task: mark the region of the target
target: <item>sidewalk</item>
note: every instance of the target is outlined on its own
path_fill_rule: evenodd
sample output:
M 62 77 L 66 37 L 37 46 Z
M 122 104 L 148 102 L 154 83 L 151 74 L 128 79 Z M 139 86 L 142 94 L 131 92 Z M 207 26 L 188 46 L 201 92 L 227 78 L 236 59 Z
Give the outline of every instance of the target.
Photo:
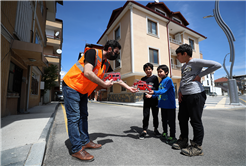
M 1 166 L 12 165 L 42 165 L 43 158 L 46 146 L 46 144 L 50 129 L 53 123 L 54 114 L 59 105 L 58 102 L 53 102 L 46 105 L 38 106 L 32 108 L 28 110 L 29 114 L 24 114 L 12 115 L 5 117 L 1 118 Z
M 1 166 L 12 165 L 42 165 L 42 163 L 45 151 L 47 139 L 48 139 L 50 129 L 52 126 L 55 114 L 59 104 L 58 102 L 53 102 L 47 105 L 37 106 L 32 108 L 28 110 L 29 114 L 25 114 L 13 115 L 2 118 L 1 119 Z M 234 106 L 229 104 L 229 98 L 220 96 L 214 97 L 208 96 L 205 106 L 205 109 L 225 109 L 246 108 L 246 106 L 242 105 Z M 122 105 L 138 107 L 142 107 L 143 103 L 142 101 L 134 103 L 110 102 L 111 101 L 102 101 L 99 103 Z M 176 98 L 176 105 L 178 109 L 178 102 Z M 98 102 L 96 101 L 88 100 L 91 102 Z
M 207 99 L 205 104 L 204 109 L 235 109 L 246 108 L 246 106 L 240 103 L 239 105 L 230 105 L 230 100 L 228 96 L 218 96 L 214 97 L 210 96 L 207 96 Z M 143 107 L 143 101 L 141 101 L 133 103 L 118 102 L 104 101 L 97 101 L 89 100 L 89 102 L 96 102 L 112 104 L 123 105 L 138 107 Z M 178 100 L 177 98 L 176 100 L 176 108 L 178 108 L 179 107 Z

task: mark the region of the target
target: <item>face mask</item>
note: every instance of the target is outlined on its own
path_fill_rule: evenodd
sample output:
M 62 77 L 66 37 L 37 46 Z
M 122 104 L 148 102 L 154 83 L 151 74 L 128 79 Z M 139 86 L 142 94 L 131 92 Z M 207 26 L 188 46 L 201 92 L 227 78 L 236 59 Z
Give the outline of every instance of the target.
M 119 54 L 115 54 L 115 56 L 112 50 L 111 52 L 107 52 L 106 57 L 106 58 L 110 60 L 114 60 L 117 59 L 117 58 Z

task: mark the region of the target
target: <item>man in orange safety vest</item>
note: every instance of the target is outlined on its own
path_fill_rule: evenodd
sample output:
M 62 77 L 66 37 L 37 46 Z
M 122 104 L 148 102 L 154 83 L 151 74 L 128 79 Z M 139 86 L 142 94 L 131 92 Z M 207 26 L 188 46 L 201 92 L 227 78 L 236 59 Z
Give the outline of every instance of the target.
M 83 55 L 72 67 L 63 78 L 63 88 L 64 102 L 66 110 L 68 125 L 68 132 L 70 141 L 72 145 L 72 156 L 79 159 L 83 161 L 93 161 L 95 157 L 84 150 L 87 148 L 96 149 L 101 148 L 102 144 L 97 144 L 91 141 L 90 142 L 88 131 L 88 113 L 87 109 L 88 97 L 98 85 L 104 88 L 108 88 L 113 85 L 112 80 L 105 82 L 102 79 L 105 73 L 113 71 L 108 60 L 114 60 L 118 57 L 121 46 L 116 40 L 108 40 L 103 49 L 104 50 L 96 49 L 92 49 L 86 48 Z M 135 93 L 137 89 L 130 87 L 125 83 L 122 80 L 119 84 L 131 92 Z

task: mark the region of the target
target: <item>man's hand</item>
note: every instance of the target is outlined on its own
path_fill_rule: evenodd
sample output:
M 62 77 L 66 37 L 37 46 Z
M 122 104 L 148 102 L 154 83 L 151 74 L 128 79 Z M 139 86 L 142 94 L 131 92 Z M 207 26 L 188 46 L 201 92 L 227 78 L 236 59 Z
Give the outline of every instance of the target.
M 103 86 L 104 88 L 108 88 L 112 86 L 113 85 L 112 81 L 114 80 L 112 79 L 108 81 L 105 81 Z
M 180 104 L 182 100 L 182 96 L 183 97 L 181 92 L 179 92 L 178 95 L 178 100 Z
M 154 93 L 154 91 L 152 90 L 148 92 L 149 95 L 153 95 Z
M 132 92 L 133 93 L 134 93 L 138 92 L 137 88 L 131 87 L 129 87 L 128 90 Z
M 153 95 L 146 94 L 145 97 L 147 98 L 151 98 L 152 96 Z
M 196 81 L 201 82 L 201 80 L 200 76 L 197 75 L 193 81 Z

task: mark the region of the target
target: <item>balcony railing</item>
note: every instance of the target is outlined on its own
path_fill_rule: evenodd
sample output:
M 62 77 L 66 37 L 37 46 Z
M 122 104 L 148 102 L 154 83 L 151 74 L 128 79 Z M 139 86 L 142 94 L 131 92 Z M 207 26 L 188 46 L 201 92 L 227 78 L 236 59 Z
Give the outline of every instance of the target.
M 53 35 L 46 35 L 47 38 L 55 39 L 60 40 L 61 38 L 61 37 Z
M 181 69 L 181 67 L 183 66 L 179 65 L 171 64 L 172 69 L 182 70 Z
M 169 37 L 169 41 L 178 45 L 181 45 L 183 43 L 180 41 L 176 40 L 171 37 Z

